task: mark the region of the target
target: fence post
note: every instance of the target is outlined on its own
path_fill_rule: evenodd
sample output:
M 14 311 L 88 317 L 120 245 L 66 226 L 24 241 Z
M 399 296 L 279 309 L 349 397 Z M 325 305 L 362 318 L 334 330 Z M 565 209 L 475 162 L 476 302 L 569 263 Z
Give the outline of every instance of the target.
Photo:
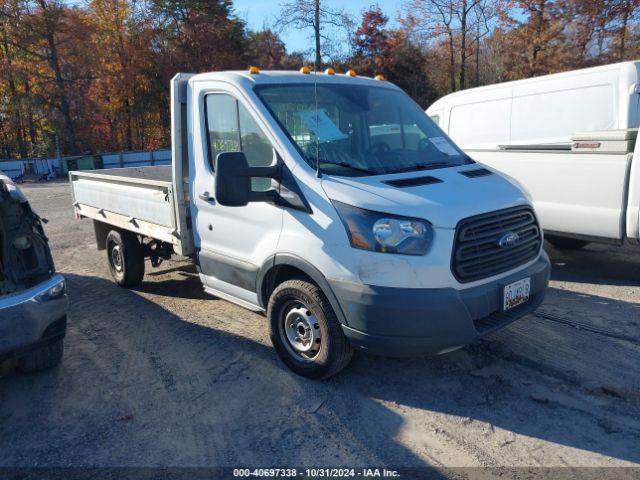
M 150 152 L 150 162 L 151 166 L 153 166 L 155 165 L 154 152 L 152 149 Z
M 120 168 L 123 168 L 124 166 L 124 160 L 123 153 L 124 152 L 120 151 L 119 156 L 119 160 Z

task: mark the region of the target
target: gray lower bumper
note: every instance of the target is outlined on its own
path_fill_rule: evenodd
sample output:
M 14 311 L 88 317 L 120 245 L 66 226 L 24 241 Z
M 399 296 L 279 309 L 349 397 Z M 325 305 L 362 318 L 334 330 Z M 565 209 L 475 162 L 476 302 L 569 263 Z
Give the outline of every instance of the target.
M 3 357 L 17 350 L 22 350 L 32 345 L 44 341 L 53 341 L 64 336 L 66 324 L 65 320 L 68 307 L 68 301 L 64 284 L 64 278 L 60 275 L 55 275 L 50 279 L 30 289 L 22 291 L 16 294 L 0 298 L 0 356 Z
M 443 353 L 460 347 L 501 328 L 536 309 L 543 301 L 550 275 L 550 261 L 544 252 L 536 263 L 498 281 L 465 290 L 445 289 L 416 289 L 370 286 L 344 282 L 330 281 L 331 286 L 345 315 L 348 325 L 343 325 L 344 332 L 354 347 L 376 354 L 392 356 L 413 356 Z M 502 311 L 503 286 L 527 277 L 531 278 L 530 299 L 527 303 L 506 312 Z

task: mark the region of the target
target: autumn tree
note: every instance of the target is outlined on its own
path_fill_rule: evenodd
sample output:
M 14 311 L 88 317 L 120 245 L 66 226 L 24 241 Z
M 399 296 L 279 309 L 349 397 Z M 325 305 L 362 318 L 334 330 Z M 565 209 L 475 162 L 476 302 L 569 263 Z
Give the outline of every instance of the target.
M 362 21 L 353 36 L 354 54 L 347 62 L 364 74 L 373 76 L 378 73 L 383 74 L 386 78 L 406 91 L 417 101 L 425 106 L 434 99 L 432 90 L 428 82 L 429 76 L 427 72 L 425 58 L 419 46 L 413 42 L 402 29 L 394 29 L 388 28 L 388 18 L 377 5 L 362 12 Z
M 54 133 L 59 134 L 66 150 L 72 153 L 79 151 L 79 144 L 76 132 L 77 128 L 75 119 L 81 99 L 77 92 L 82 90 L 81 85 L 90 77 L 89 66 L 91 62 L 86 50 L 86 30 L 81 19 L 81 12 L 77 9 L 65 7 L 59 0 L 13 0 L 3 4 L 3 8 L 0 12 L 6 43 L 22 60 L 24 67 L 22 71 L 25 92 L 31 100 L 38 99 L 38 103 L 45 111 L 41 114 L 46 117 Z
M 322 60 L 333 47 L 335 38 L 331 37 L 327 30 L 332 28 L 333 36 L 338 29 L 349 31 L 352 27 L 353 21 L 349 15 L 342 9 L 333 9 L 328 7 L 325 0 L 291 0 L 281 4 L 281 9 L 276 22 L 280 31 L 292 28 L 311 30 L 314 42 L 313 54 L 315 58 L 314 65 L 316 70 L 320 70 L 322 66 Z
M 467 88 L 468 59 L 480 48 L 481 39 L 488 33 L 488 22 L 498 0 L 411 0 L 406 9 L 404 25 L 419 33 L 426 45 L 440 44 L 445 47 L 447 51 L 449 79 L 449 91 Z M 477 62 L 479 53 L 475 55 Z
M 362 13 L 362 20 L 353 37 L 354 51 L 352 62 L 358 66 L 358 70 L 366 74 L 373 75 L 379 72 L 388 71 L 392 57 L 391 33 L 386 27 L 388 22 L 388 18 L 377 5 L 363 12 Z

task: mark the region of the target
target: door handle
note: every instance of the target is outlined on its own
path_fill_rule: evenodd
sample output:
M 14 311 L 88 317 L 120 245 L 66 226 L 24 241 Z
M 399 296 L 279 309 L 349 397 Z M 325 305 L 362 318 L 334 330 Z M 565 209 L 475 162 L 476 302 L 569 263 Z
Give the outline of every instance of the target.
M 206 192 L 199 194 L 199 198 L 204 201 L 208 202 L 212 202 L 214 200 L 213 197 L 210 196 L 209 192 Z

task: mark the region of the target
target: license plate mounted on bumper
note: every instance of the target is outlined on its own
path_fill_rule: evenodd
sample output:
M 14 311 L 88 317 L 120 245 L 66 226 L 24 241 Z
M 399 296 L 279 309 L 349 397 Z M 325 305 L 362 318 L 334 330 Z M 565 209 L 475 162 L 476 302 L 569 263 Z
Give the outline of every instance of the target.
M 505 286 L 503 290 L 503 311 L 507 311 L 525 303 L 529 300 L 530 296 L 531 279 L 530 278 L 525 278 L 512 283 Z

